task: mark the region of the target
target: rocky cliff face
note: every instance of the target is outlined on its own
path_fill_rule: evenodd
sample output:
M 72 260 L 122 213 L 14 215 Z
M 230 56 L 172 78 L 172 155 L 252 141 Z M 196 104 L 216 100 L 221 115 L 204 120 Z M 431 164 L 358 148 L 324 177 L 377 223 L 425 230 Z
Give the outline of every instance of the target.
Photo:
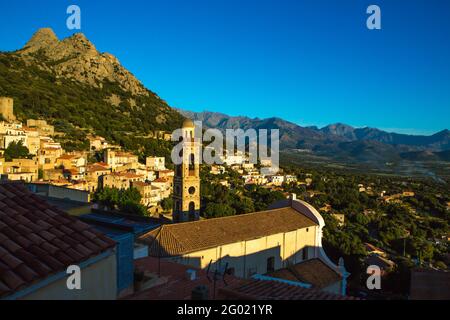
M 106 81 L 117 83 L 124 90 L 134 95 L 148 96 L 149 92 L 132 74 L 121 65 L 117 58 L 108 53 L 99 53 L 95 47 L 83 34 L 79 33 L 60 41 L 51 29 L 45 28 L 36 32 L 23 49 L 19 50 L 18 53 L 27 63 L 36 63 L 38 57 L 40 67 L 48 71 L 52 71 L 57 77 L 63 77 L 75 80 L 97 88 L 102 88 Z M 43 57 L 46 61 L 46 64 L 41 63 Z

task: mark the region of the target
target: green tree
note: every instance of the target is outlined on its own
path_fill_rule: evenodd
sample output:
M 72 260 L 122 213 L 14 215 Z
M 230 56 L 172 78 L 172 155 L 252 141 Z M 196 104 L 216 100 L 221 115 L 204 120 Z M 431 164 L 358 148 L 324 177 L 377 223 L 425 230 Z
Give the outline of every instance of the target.
M 30 157 L 29 151 L 27 147 L 23 145 L 22 141 L 16 142 L 12 141 L 6 149 L 4 153 L 5 160 L 7 161 L 11 161 L 14 159 L 25 159 Z
M 173 199 L 171 195 L 169 198 L 166 198 L 161 201 L 161 205 L 164 211 L 170 211 L 173 207 Z
M 215 203 L 209 203 L 204 211 L 204 213 L 205 217 L 210 218 L 215 218 L 228 216 L 232 216 L 236 214 L 236 210 L 228 205 L 227 204 Z

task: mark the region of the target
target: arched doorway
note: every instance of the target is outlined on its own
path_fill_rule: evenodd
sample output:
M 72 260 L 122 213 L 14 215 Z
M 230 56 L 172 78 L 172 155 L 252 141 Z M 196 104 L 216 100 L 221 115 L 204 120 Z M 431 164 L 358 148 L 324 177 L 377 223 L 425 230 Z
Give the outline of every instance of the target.
M 189 205 L 189 219 L 190 221 L 194 221 L 196 216 L 195 204 L 194 202 L 190 202 Z

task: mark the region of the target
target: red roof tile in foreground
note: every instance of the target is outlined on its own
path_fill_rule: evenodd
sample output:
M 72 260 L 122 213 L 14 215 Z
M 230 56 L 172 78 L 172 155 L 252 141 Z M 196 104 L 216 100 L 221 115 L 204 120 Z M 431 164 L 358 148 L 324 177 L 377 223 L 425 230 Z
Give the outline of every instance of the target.
M 226 288 L 219 289 L 219 299 L 232 300 L 357 300 L 359 299 L 349 296 L 344 296 L 314 289 L 305 288 L 276 281 L 256 280 L 253 279 L 249 280 L 243 280 L 239 283 L 230 286 Z
M 51 205 L 27 190 L 22 184 L 16 183 L 0 184 L 0 298 L 21 290 L 51 275 L 64 271 L 69 265 L 81 263 L 115 246 L 115 242 L 84 223 Z

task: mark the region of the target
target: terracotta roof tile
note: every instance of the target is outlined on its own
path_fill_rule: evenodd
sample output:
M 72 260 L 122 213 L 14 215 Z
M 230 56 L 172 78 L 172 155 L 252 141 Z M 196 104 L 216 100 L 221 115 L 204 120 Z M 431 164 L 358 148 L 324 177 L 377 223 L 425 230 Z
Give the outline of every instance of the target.
M 13 241 L 9 239 L 8 239 L 2 243 L 2 246 L 10 252 L 13 253 L 22 248 L 19 245 Z
M 317 258 L 315 259 L 311 259 L 294 265 L 287 268 L 281 269 L 271 273 L 268 276 L 281 279 L 306 283 L 311 284 L 315 288 L 324 288 L 341 280 L 341 276 L 337 272 L 332 269 L 321 260 Z
M 249 280 L 242 280 L 240 283 L 234 284 L 228 287 L 219 289 L 219 298 L 223 299 L 244 300 L 355 300 L 356 298 L 348 296 L 344 296 L 314 289 L 305 288 L 275 281 L 257 280 L 251 279 Z
M 33 284 L 52 274 L 60 273 L 71 264 L 82 262 L 115 246 L 115 242 L 100 233 L 94 232 L 90 226 L 54 207 L 30 192 L 20 183 L 0 183 L 0 298 L 4 297 Z
M 55 258 L 66 266 L 70 265 L 74 262 L 76 261 L 76 260 L 68 255 L 62 251 L 59 251 L 55 254 Z
M 76 261 L 78 261 L 82 259 L 83 257 L 83 255 L 79 253 L 72 248 L 69 248 L 66 252 L 68 256 Z
M 18 266 L 15 270 L 15 271 L 21 278 L 27 282 L 31 282 L 40 276 L 25 264 L 23 262 L 22 264 Z
M 14 269 L 24 262 L 18 259 L 14 256 L 8 253 L 0 257 L 1 261 L 6 265 L 10 267 L 8 268 Z
M 20 278 L 16 273 L 9 269 L 3 270 L 0 269 L 0 276 L 2 280 L 11 291 L 16 290 L 21 286 L 25 285 L 25 281 Z
M 34 244 L 39 245 L 45 241 L 46 240 L 36 234 L 31 232 L 25 235 L 28 239 L 34 243 Z

